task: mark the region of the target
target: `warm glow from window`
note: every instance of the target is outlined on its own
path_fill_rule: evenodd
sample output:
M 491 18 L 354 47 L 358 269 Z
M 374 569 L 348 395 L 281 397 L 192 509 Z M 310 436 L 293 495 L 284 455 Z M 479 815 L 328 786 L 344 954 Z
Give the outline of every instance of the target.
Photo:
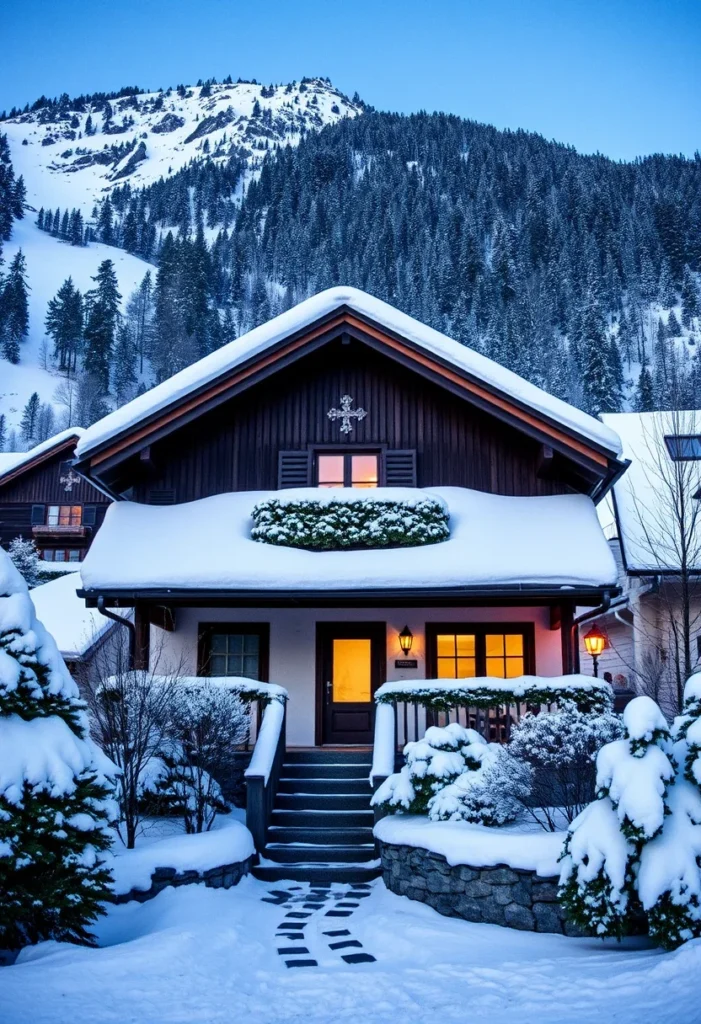
M 344 485 L 344 455 L 338 455 L 324 454 L 318 456 L 318 486 L 325 488 L 342 488 Z
M 378 485 L 378 456 L 374 454 L 355 454 L 351 456 L 351 486 L 355 488 L 376 488 Z
M 52 526 L 78 526 L 82 524 L 82 505 L 77 505 L 73 506 L 67 505 L 49 505 L 47 512 L 47 525 Z
M 437 666 L 439 678 L 470 678 L 477 676 L 476 649 L 476 636 L 472 634 L 446 634 L 437 636 Z
M 337 703 L 354 703 L 369 702 L 371 698 L 371 639 L 342 639 L 334 638 L 333 646 L 332 702 Z
M 485 670 L 487 676 L 503 678 L 513 678 L 524 674 L 524 653 L 523 636 L 519 634 L 486 634 L 485 639 Z

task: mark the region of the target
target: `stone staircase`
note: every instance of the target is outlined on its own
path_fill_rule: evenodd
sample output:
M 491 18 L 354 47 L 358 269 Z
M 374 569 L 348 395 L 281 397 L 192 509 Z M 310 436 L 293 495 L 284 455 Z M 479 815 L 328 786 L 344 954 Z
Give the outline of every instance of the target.
M 267 843 L 253 872 L 255 876 L 266 881 L 278 881 L 288 879 L 321 883 L 338 882 L 356 883 L 369 881 L 380 874 L 372 835 L 373 813 L 370 807 L 371 789 L 368 781 L 371 765 L 371 750 L 314 750 L 291 750 L 286 753 L 267 837 Z

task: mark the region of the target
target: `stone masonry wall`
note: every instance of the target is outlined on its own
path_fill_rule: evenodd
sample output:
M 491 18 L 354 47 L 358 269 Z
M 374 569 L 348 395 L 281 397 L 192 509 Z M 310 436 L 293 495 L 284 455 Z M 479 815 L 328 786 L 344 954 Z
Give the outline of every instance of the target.
M 132 889 L 129 893 L 113 896 L 113 902 L 120 904 L 134 900 L 144 902 L 154 897 L 166 887 L 176 887 L 189 884 L 204 883 L 207 887 L 220 888 L 229 888 L 237 885 L 244 876 L 249 873 L 253 861 L 252 857 L 244 861 L 212 868 L 202 872 L 191 870 L 178 873 L 175 868 L 157 867 L 153 873 L 151 886 L 148 890 Z
M 393 892 L 426 903 L 445 916 L 459 917 L 474 922 L 495 924 L 522 930 L 577 935 L 581 933 L 567 921 L 557 895 L 558 877 L 542 877 L 531 871 L 513 869 L 505 865 L 487 868 L 480 868 L 461 865 L 450 866 L 444 857 L 421 848 L 379 842 L 385 886 Z

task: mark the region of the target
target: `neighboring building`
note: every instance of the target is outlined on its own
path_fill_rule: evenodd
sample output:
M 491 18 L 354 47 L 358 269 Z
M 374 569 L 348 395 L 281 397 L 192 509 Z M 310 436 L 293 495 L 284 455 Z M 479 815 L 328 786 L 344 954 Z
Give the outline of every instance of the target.
M 600 673 L 609 672 L 614 682 L 624 680 L 638 691 L 655 697 L 669 716 L 678 712 L 680 690 L 689 670 L 696 667 L 701 659 L 701 461 L 701 411 L 608 414 L 601 420 L 619 435 L 623 443 L 623 457 L 630 460 L 629 470 L 614 484 L 612 510 L 615 520 L 615 534 L 610 541 L 619 567 L 620 596 L 611 602 L 610 608 L 595 620 L 607 635 L 610 644 L 600 660 Z M 584 666 L 591 664 L 586 654 L 582 654 Z
M 69 571 L 57 578 L 32 589 L 30 593 L 37 617 L 54 639 L 69 670 L 80 685 L 93 673 L 101 673 L 103 677 L 109 674 L 117 659 L 109 645 L 122 642 L 115 623 L 95 609 L 87 608 L 85 602 L 76 594 L 81 584 L 80 577 L 77 571 Z
M 616 589 L 616 568 L 594 506 L 623 470 L 616 432 L 493 362 L 360 291 L 338 287 L 319 294 L 198 362 L 88 429 L 78 443 L 76 470 L 116 499 L 81 570 L 86 600 L 135 610 L 138 666 L 146 667 L 154 647 L 173 656 L 188 674 L 249 676 L 282 684 L 289 690 L 288 743 L 299 746 L 372 742 L 373 690 L 387 679 L 570 673 L 577 670 L 577 644 L 572 625 L 575 606 L 595 606 Z M 416 497 L 418 487 L 442 498 L 451 510 L 451 539 L 434 546 L 382 550 L 313 552 L 251 541 L 251 508 L 280 489 L 300 488 L 307 497 L 342 486 L 366 497 Z M 407 624 L 414 637 L 409 658 L 400 649 L 399 634 Z
M 47 562 L 77 562 L 83 559 L 103 518 L 110 499 L 78 475 L 71 466 L 77 442 L 84 431 L 78 427 L 65 430 L 24 453 L 14 454 L 3 453 L 0 457 L 0 545 L 6 549 L 16 537 L 35 540 L 41 556 Z

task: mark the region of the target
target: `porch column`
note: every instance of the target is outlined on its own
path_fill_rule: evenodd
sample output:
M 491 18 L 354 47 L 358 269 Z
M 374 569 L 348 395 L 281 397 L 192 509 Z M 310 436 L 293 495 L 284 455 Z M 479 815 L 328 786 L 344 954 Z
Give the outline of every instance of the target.
M 134 668 L 138 670 L 148 670 L 150 663 L 150 624 L 148 610 L 142 605 L 137 603 L 134 610 L 135 636 L 135 647 Z
M 560 609 L 562 660 L 562 669 L 563 675 L 579 672 L 578 641 L 578 631 L 573 628 L 574 607 L 572 602 L 562 602 Z

